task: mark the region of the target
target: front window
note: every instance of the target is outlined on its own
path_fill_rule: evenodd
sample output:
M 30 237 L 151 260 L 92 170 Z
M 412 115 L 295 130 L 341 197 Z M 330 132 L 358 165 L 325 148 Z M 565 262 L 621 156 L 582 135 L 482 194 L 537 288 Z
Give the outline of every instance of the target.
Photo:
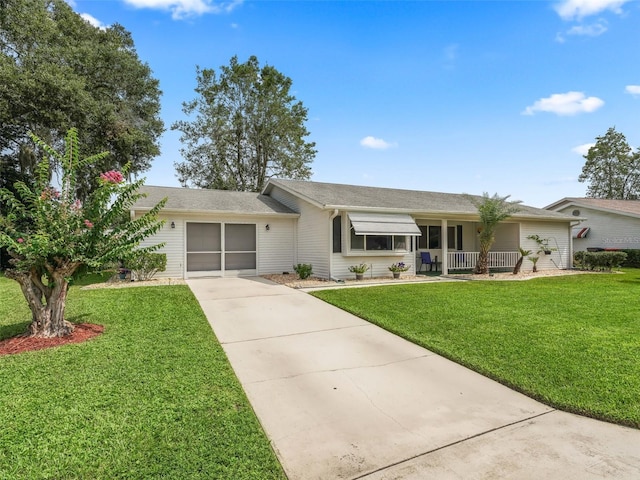
M 351 229 L 350 242 L 351 250 L 356 250 L 372 252 L 387 251 L 407 251 L 409 243 L 407 236 L 381 235 L 357 235 L 352 227 Z
M 334 217 L 333 222 L 332 239 L 333 249 L 333 253 L 340 253 L 342 250 L 341 238 L 342 234 L 342 218 L 339 214 L 338 216 Z
M 441 236 L 441 226 L 428 226 L 428 249 L 442 249 Z
M 441 239 L 441 226 L 428 225 L 420 225 L 421 237 L 419 237 L 418 243 L 419 249 L 438 249 L 442 248 Z

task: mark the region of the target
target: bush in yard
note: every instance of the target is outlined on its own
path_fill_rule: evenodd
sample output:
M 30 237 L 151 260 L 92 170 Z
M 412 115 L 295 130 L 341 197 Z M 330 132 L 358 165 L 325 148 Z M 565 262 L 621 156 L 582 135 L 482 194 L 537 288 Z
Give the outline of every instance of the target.
M 614 268 L 620 267 L 624 262 L 627 257 L 627 253 L 620 251 L 585 252 L 580 252 L 574 253 L 574 259 L 577 265 L 583 270 L 610 271 Z
M 311 276 L 313 272 L 312 271 L 312 265 L 310 264 L 304 264 L 300 263 L 294 266 L 293 267 L 294 271 L 298 274 L 299 278 L 303 280 Z
M 636 268 L 640 268 L 640 249 L 625 249 L 621 251 L 627 254 L 627 258 L 622 265 L 623 267 Z
M 32 322 L 29 328 L 30 335 L 40 337 L 58 337 L 70 334 L 74 327 L 64 317 L 69 281 L 87 269 L 98 269 L 121 258 L 128 258 L 142 240 L 158 231 L 163 223 L 156 218 L 166 199 L 162 201 L 139 219 L 128 220 L 129 209 L 143 194 L 137 193 L 145 179 L 132 183 L 124 182 L 125 173 L 113 170 L 103 173 L 96 179 L 97 187 L 83 203 L 77 197 L 77 172 L 86 165 L 98 162 L 108 156 L 107 152 L 80 160 L 77 130 L 71 129 L 66 135 L 64 153 L 60 154 L 32 134 L 32 138 L 48 155 L 38 163 L 33 188 L 20 181 L 14 184 L 16 194 L 6 189 L 0 189 L 0 200 L 6 207 L 0 215 L 0 247 L 6 247 L 11 258 L 11 267 L 5 272 L 6 276 L 18 282 L 32 314 Z M 60 168 L 60 191 L 50 184 L 51 172 Z M 139 248 L 139 252 L 152 252 L 163 245 Z
M 155 274 L 166 270 L 167 259 L 166 254 L 154 253 L 143 251 L 137 251 L 126 261 L 126 267 L 132 271 L 135 278 L 137 280 L 143 281 L 152 279 Z

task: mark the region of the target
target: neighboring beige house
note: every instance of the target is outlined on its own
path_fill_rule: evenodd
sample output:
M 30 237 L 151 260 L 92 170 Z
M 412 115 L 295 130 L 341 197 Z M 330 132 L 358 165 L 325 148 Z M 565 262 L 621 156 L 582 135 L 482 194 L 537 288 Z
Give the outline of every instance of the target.
M 476 208 L 466 195 L 289 180 L 270 179 L 261 194 L 253 193 L 147 186 L 141 190 L 148 195 L 133 207 L 132 217 L 139 216 L 165 197 L 169 199 L 160 216 L 167 222 L 159 233 L 146 241 L 150 244 L 164 242 L 163 252 L 167 254 L 167 269 L 163 275 L 174 277 L 256 275 L 290 272 L 296 263 L 312 263 L 314 275 L 325 278 L 342 279 L 354 277 L 348 266 L 364 263 L 370 266 L 367 276 L 392 276 L 388 268 L 393 263 L 403 262 L 410 267 L 408 273 L 413 274 L 422 267 L 420 253 L 428 251 L 442 273 L 473 268 L 478 255 L 478 214 Z M 574 218 L 568 215 L 521 205 L 521 211 L 500 226 L 490 256 L 490 266 L 494 268 L 512 268 L 519 256 L 518 247 L 535 250 L 537 244 L 526 237 L 533 234 L 548 239 L 552 254 L 540 257 L 538 269 L 571 268 L 571 226 Z M 530 261 L 522 270 L 530 270 Z
M 566 197 L 544 208 L 548 210 L 574 216 L 578 221 L 573 229 L 573 243 L 575 251 L 584 251 L 588 248 L 617 249 L 640 249 L 640 200 L 616 200 L 593 198 L 580 198 Z

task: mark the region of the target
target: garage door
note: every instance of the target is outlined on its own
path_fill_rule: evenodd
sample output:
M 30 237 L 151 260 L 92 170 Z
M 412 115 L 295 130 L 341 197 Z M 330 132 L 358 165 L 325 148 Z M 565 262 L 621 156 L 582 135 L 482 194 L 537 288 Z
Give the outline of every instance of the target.
M 230 224 L 228 223 L 224 225 L 225 235 L 224 233 L 225 240 L 224 244 L 225 248 L 224 254 L 225 262 L 225 270 L 256 270 L 256 224 Z
M 188 276 L 209 275 L 224 275 L 226 271 L 230 274 L 256 274 L 256 224 L 224 223 L 205 223 L 187 222 L 186 238 L 186 262 Z

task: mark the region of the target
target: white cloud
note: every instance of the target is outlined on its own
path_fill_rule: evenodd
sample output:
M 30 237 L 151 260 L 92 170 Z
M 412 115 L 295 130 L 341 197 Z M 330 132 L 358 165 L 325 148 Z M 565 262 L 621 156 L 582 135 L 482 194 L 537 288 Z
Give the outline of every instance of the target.
M 589 143 L 585 144 L 579 145 L 571 149 L 571 151 L 578 154 L 583 156 L 587 155 L 590 148 L 596 145 L 594 144 L 596 143 Z
M 241 4 L 243 0 L 233 0 L 218 2 L 214 0 L 123 0 L 128 4 L 136 8 L 145 8 L 171 11 L 173 19 L 181 19 L 189 17 L 202 15 L 208 13 L 217 13 L 230 12 L 237 6 Z
M 627 85 L 625 88 L 625 92 L 635 97 L 640 96 L 640 85 Z
M 105 30 L 106 26 L 104 24 L 97 19 L 91 15 L 87 13 L 84 13 L 80 14 L 81 19 L 82 18 L 87 22 L 93 26 L 97 28 Z
M 377 149 L 381 150 L 396 146 L 396 144 L 386 142 L 385 140 L 373 137 L 374 136 L 367 136 L 360 141 L 360 145 L 367 148 Z
M 565 35 L 576 36 L 589 36 L 594 37 L 599 36 L 606 32 L 608 28 L 606 20 L 600 19 L 595 23 L 588 25 L 576 25 L 572 27 L 564 33 L 558 33 L 556 36 L 556 41 L 560 43 L 564 43 L 566 39 L 565 40 Z
M 572 35 L 589 36 L 593 37 L 601 35 L 607 31 L 607 24 L 605 20 L 600 20 L 594 24 L 588 25 L 578 25 L 574 26 L 567 31 L 567 35 Z
M 581 19 L 588 16 L 599 14 L 607 10 L 611 11 L 617 14 L 622 14 L 621 6 L 631 0 L 563 0 L 555 5 L 555 10 L 563 20 Z
M 532 105 L 528 107 L 521 113 L 525 115 L 532 115 L 536 112 L 547 112 L 562 116 L 566 116 L 575 115 L 581 113 L 590 113 L 600 108 L 604 105 L 604 101 L 596 97 L 586 97 L 583 92 L 570 91 L 570 92 L 559 94 L 553 94 L 549 97 L 539 99 Z

